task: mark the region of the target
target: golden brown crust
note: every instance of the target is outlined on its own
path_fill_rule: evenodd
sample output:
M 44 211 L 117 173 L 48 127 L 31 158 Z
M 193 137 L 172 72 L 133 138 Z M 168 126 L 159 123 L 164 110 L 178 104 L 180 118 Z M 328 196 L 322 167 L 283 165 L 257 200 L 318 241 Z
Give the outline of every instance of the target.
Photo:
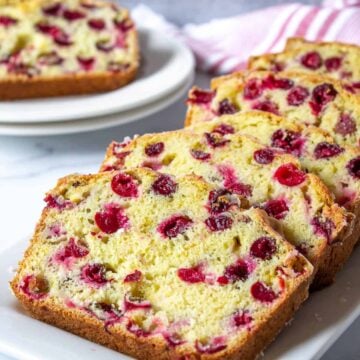
M 118 328 L 111 328 L 106 332 L 103 322 L 87 315 L 81 311 L 69 308 L 61 307 L 55 303 L 48 300 L 35 302 L 19 292 L 16 279 L 11 284 L 12 290 L 21 303 L 30 313 L 34 318 L 58 327 L 97 343 L 134 357 L 140 359 L 149 360 L 186 359 L 205 359 L 233 359 L 252 360 L 271 343 L 284 326 L 293 318 L 294 314 L 301 304 L 308 296 L 308 289 L 309 281 L 302 283 L 271 315 L 271 317 L 247 337 L 243 344 L 239 344 L 242 348 L 236 347 L 230 348 L 226 351 L 220 354 L 207 355 L 195 354 L 177 353 L 175 349 L 166 345 L 166 343 L 155 337 L 143 339 L 136 337 L 130 333 L 126 333 Z
M 125 70 L 117 73 L 112 72 L 96 73 L 85 73 L 65 75 L 52 78 L 40 77 L 42 76 L 31 78 L 21 77 L 5 79 L 0 80 L 0 100 L 9 100 L 59 96 L 80 94 L 87 94 L 111 91 L 126 85 L 134 79 L 137 73 L 137 66 L 132 66 Z
M 360 47 L 359 46 L 355 44 L 339 42 L 335 41 L 310 41 L 300 37 L 290 37 L 292 38 L 288 38 L 285 47 L 284 51 L 286 51 L 296 49 L 300 47 L 304 44 L 308 44 L 313 45 L 320 48 L 322 47 L 329 46 L 335 46 L 346 51 L 347 50 L 351 49 L 359 51 Z

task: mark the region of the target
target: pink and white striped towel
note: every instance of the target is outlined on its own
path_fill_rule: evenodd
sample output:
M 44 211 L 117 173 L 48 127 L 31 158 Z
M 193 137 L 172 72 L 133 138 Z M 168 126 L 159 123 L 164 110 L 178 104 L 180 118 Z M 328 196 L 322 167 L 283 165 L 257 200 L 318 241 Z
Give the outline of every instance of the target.
M 193 50 L 197 60 L 197 66 L 202 70 L 217 74 L 228 73 L 245 67 L 249 55 L 258 55 L 264 53 L 281 51 L 288 37 L 300 36 L 310 40 L 336 40 L 360 45 L 360 0 L 324 0 L 322 6 L 312 6 L 296 3 L 269 7 L 261 10 L 224 19 L 216 19 L 204 24 L 197 25 L 189 24 L 182 28 L 178 28 L 144 5 L 138 5 L 133 11 L 134 19 L 149 27 L 157 29 L 180 38 Z

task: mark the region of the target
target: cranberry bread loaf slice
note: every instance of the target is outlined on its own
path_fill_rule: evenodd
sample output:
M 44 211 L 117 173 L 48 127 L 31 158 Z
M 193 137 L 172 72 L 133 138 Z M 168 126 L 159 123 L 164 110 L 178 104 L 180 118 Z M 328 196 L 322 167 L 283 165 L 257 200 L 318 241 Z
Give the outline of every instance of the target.
M 94 0 L 66 0 L 61 2 L 53 0 L 31 0 L 0 7 L 0 100 L 90 93 L 114 90 L 128 83 L 135 77 L 138 67 L 138 42 L 136 30 L 127 10 L 109 2 Z
M 360 135 L 360 97 L 342 89 L 340 82 L 317 75 L 295 72 L 280 72 L 276 74 L 266 71 L 258 71 L 249 73 L 240 72 L 214 79 L 211 84 L 212 91 L 203 91 L 194 87 L 190 92 L 188 103 L 189 107 L 186 120 L 186 125 L 213 119 L 214 117 L 246 110 L 260 110 L 283 116 L 291 122 L 317 126 L 329 132 L 339 144 L 359 145 Z
M 246 198 L 251 206 L 266 209 L 281 207 L 276 216 L 281 225 L 285 238 L 303 252 L 313 264 L 317 273 L 313 287 L 318 288 L 332 282 L 335 274 L 351 252 L 357 237 L 352 234 L 353 216 L 335 203 L 329 191 L 317 176 L 302 171 L 298 159 L 291 155 L 272 150 L 249 137 L 237 134 L 222 135 L 228 132 L 225 127 L 217 131 L 198 133 L 184 130 L 141 136 L 126 144 L 113 143 L 109 147 L 101 170 L 125 169 L 136 167 L 149 167 L 175 176 L 193 173 L 218 186 L 224 188 L 224 192 L 236 193 Z M 171 187 L 171 183 L 165 177 L 162 183 L 163 191 Z M 227 224 L 220 222 L 211 225 L 218 231 Z
M 11 284 L 14 293 L 34 317 L 139 359 L 254 359 L 277 334 L 308 295 L 308 288 L 312 275 L 312 266 L 299 252 L 272 229 L 264 212 L 258 209 L 240 210 L 241 198 L 236 195 L 226 194 L 195 176 L 175 178 L 145 169 L 137 169 L 124 172 L 110 172 L 86 176 L 74 175 L 62 179 L 46 198 L 48 205 L 44 210 L 32 241 Z M 213 229 L 216 222 L 226 225 L 221 231 Z M 164 188 L 164 179 L 169 182 Z
M 290 38 L 287 42 L 284 52 L 250 57 L 248 65 L 248 69 L 253 70 L 269 70 L 273 71 L 294 70 L 322 74 L 342 81 L 346 89 L 351 92 L 360 94 L 360 46 L 337 42 L 313 42 L 300 38 Z

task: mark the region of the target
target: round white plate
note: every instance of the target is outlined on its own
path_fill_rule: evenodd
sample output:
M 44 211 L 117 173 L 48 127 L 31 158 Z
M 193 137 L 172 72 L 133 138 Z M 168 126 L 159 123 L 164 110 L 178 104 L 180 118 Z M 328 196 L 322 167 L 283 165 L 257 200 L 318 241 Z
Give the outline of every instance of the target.
M 190 50 L 179 41 L 156 31 L 145 28 L 139 28 L 140 47 L 142 54 L 142 62 L 139 73 L 135 81 L 124 87 L 114 91 L 100 94 L 81 96 L 63 97 L 43 99 L 36 99 L 6 102 L 0 102 L 0 122 L 23 123 L 30 123 L 64 121 L 68 121 L 106 115 L 129 110 L 151 103 L 163 97 L 181 86 L 194 70 L 194 59 Z
M 0 124 L 0 135 L 33 136 L 59 135 L 64 134 L 92 131 L 110 127 L 116 126 L 137 120 L 138 119 L 143 118 L 159 111 L 181 98 L 188 90 L 193 83 L 194 74 L 191 74 L 179 88 L 159 100 L 147 105 L 141 107 L 116 114 L 108 115 L 104 117 L 98 117 L 84 120 L 80 120 L 48 123 L 28 124 Z

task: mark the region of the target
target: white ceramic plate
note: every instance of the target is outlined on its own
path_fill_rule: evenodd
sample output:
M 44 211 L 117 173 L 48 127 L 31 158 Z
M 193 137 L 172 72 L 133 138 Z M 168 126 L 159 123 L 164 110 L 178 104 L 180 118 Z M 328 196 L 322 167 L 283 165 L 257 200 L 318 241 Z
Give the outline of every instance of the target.
M 185 84 L 181 84 L 180 88 L 168 94 L 164 97 L 150 104 L 131 110 L 126 111 L 116 114 L 90 119 L 48 123 L 14 124 L 4 124 L 0 123 L 0 135 L 33 136 L 39 136 L 56 135 L 92 131 L 115 126 L 127 123 L 143 118 L 159 111 L 180 99 L 188 90 L 193 83 L 193 74 L 185 80 Z
M 328 288 L 313 294 L 298 313 L 290 326 L 286 328 L 265 353 L 263 360 L 318 360 L 326 351 L 360 314 L 360 249 L 357 248 L 351 259 L 338 275 L 336 283 Z M 13 276 L 13 270 L 29 241 L 24 240 L 13 247 L 0 254 L 0 273 L 2 277 L 0 284 L 0 352 L 18 359 L 29 360 L 76 360 L 80 359 L 95 360 L 121 360 L 130 359 L 128 357 L 41 322 L 33 319 L 23 311 L 10 291 L 7 283 Z
M 111 114 L 137 108 L 155 101 L 178 88 L 190 76 L 194 68 L 194 61 L 192 53 L 181 42 L 162 33 L 144 28 L 139 28 L 140 47 L 142 52 L 142 64 L 137 79 L 128 85 L 115 91 L 99 94 L 83 96 L 62 97 L 45 99 L 36 99 L 6 102 L 0 102 L 0 122 L 23 123 L 32 123 L 81 119 Z

